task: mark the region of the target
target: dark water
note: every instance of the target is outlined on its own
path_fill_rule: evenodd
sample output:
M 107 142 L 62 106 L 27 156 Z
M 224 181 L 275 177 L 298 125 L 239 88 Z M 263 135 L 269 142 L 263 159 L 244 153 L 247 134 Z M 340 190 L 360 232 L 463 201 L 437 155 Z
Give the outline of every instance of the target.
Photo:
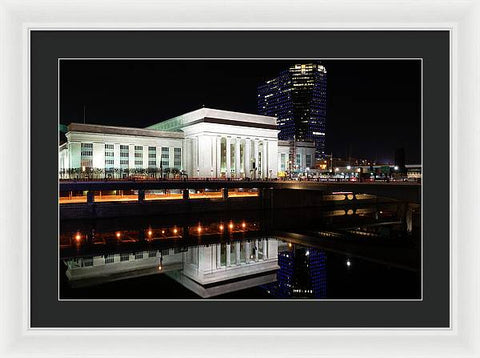
M 316 209 L 289 211 L 259 212 L 171 217 L 167 216 L 84 221 L 66 221 L 61 223 L 60 252 L 60 298 L 95 299 L 419 299 L 421 290 L 420 209 L 410 203 L 378 205 L 323 211 Z

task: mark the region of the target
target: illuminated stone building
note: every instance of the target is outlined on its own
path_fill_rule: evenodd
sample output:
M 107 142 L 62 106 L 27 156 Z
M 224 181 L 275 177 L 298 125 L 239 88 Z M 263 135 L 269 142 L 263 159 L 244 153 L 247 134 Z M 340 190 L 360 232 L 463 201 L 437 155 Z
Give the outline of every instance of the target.
M 59 156 L 60 178 L 73 178 L 87 175 L 93 178 L 122 178 L 139 174 L 155 175 L 175 172 L 193 178 L 276 178 L 279 172 L 289 167 L 289 157 L 284 154 L 288 153 L 289 143 L 278 139 L 277 119 L 274 117 L 204 108 L 160 122 L 146 128 L 132 128 L 73 123 L 69 125 L 65 136 L 67 141 L 60 145 Z M 299 170 L 304 170 L 312 161 L 315 147 L 306 145 L 294 160 Z

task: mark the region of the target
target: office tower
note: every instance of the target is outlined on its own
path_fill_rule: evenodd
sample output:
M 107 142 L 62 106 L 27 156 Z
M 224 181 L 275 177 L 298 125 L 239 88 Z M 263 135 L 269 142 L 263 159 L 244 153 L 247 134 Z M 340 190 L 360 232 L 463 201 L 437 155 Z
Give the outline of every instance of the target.
M 277 117 L 280 131 L 279 140 L 314 141 L 316 149 L 315 159 L 321 159 L 325 153 L 326 117 L 326 96 L 327 74 L 326 68 L 322 65 L 317 63 L 308 63 L 306 64 L 296 64 L 291 66 L 277 77 L 267 81 L 258 87 L 258 110 L 260 114 Z

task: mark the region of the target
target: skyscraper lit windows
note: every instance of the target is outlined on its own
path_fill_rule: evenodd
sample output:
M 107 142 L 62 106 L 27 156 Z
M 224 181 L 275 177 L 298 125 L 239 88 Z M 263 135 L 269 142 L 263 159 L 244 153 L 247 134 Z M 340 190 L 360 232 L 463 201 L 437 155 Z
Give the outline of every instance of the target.
M 323 158 L 325 151 L 326 113 L 326 95 L 327 73 L 323 65 L 314 63 L 296 64 L 281 73 L 275 78 L 266 82 L 258 87 L 258 110 L 260 114 L 277 117 L 277 122 L 280 130 L 279 139 L 283 140 L 314 141 L 316 149 L 315 159 Z

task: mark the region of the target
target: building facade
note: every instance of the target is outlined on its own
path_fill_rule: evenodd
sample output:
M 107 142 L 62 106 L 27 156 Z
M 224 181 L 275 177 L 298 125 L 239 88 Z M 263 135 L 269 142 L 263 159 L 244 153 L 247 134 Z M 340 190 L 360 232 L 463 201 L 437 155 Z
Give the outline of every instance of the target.
M 263 115 L 278 117 L 279 139 L 284 140 L 309 141 L 315 142 L 316 151 L 315 155 L 316 159 L 324 158 L 325 150 L 326 120 L 326 98 L 327 72 L 324 66 L 316 63 L 296 64 L 284 71 L 277 77 L 266 82 L 258 87 L 258 112 Z
M 278 239 L 265 237 L 260 239 L 237 241 L 230 243 L 192 246 L 187 248 L 170 248 L 159 250 L 115 253 L 107 255 L 100 255 L 68 259 L 64 261 L 67 267 L 66 275 L 72 287 L 86 287 L 124 279 L 129 279 L 161 273 L 165 273 L 188 289 L 203 298 L 212 297 L 260 285 L 276 282 L 276 273 L 279 268 L 278 263 Z
M 160 175 L 180 173 L 193 178 L 276 178 L 280 171 L 284 171 L 291 167 L 288 155 L 290 146 L 288 142 L 278 141 L 277 118 L 273 117 L 203 108 L 144 128 L 131 128 L 72 123 L 67 127 L 66 142 L 60 146 L 59 155 L 60 178 L 82 177 L 87 173 L 90 177 L 105 178 L 122 178 L 139 174 Z M 315 148 L 307 145 L 298 155 L 298 171 L 307 166 L 313 159 Z

